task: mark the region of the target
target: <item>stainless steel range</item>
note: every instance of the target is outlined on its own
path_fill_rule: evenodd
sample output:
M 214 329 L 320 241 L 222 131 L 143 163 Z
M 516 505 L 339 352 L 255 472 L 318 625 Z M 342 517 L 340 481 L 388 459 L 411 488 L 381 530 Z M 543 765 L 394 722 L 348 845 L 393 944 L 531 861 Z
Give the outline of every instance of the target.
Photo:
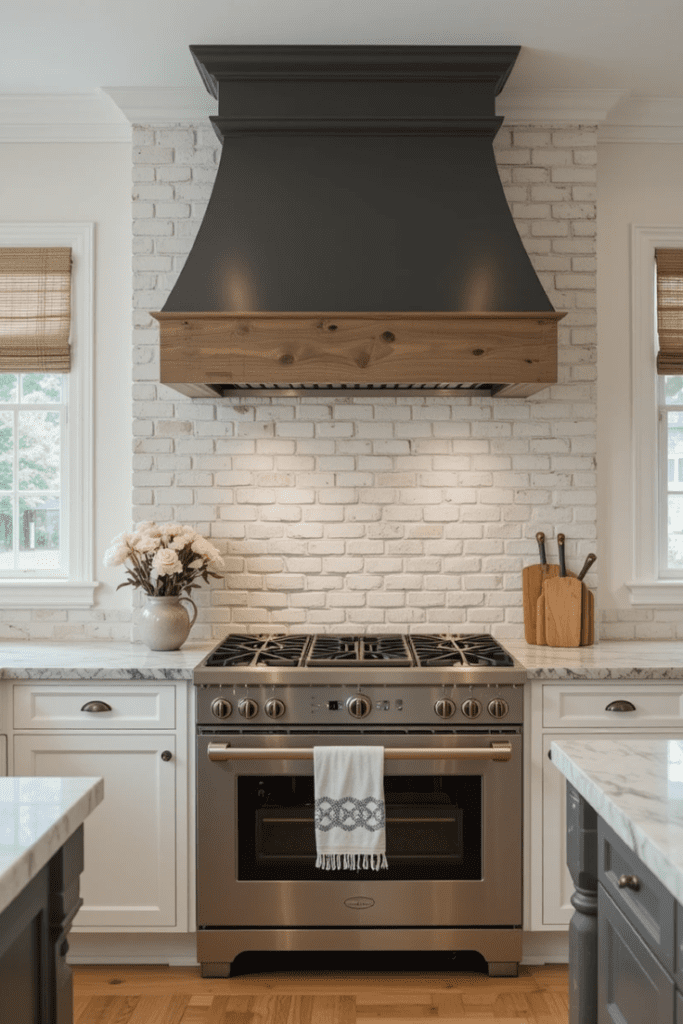
M 198 956 L 204 977 L 229 976 L 232 961 L 240 952 L 268 950 L 476 950 L 487 959 L 491 975 L 515 975 L 521 955 L 522 895 L 522 738 L 524 669 L 489 635 L 414 634 L 408 635 L 231 635 L 225 638 L 197 668 L 197 822 Z M 388 870 L 327 872 L 316 868 L 313 817 L 313 746 L 326 744 L 381 745 L 385 747 L 385 791 Z

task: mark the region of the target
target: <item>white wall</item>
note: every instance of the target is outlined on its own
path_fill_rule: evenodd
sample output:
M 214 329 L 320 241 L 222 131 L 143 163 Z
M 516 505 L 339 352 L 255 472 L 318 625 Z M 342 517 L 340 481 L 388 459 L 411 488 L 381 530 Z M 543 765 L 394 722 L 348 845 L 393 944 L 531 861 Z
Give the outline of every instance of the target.
M 673 144 L 607 144 L 599 146 L 598 206 L 598 397 L 599 467 L 598 484 L 600 555 L 601 561 L 599 602 L 603 621 L 600 635 L 617 639 L 683 637 L 683 609 L 632 608 L 625 583 L 633 579 L 633 518 L 631 458 L 632 423 L 631 418 L 630 317 L 630 226 L 683 225 L 683 145 Z
M 33 222 L 88 221 L 95 223 L 95 520 L 95 577 L 103 582 L 96 592 L 96 607 L 88 611 L 38 610 L 0 614 L 0 637 L 129 637 L 131 600 L 127 589 L 116 594 L 115 587 L 122 581 L 121 570 L 103 568 L 102 555 L 112 536 L 129 526 L 131 519 L 131 357 L 130 352 L 131 268 L 130 145 L 121 143 L 75 144 L 28 144 L 0 145 L 0 218 L 5 221 Z

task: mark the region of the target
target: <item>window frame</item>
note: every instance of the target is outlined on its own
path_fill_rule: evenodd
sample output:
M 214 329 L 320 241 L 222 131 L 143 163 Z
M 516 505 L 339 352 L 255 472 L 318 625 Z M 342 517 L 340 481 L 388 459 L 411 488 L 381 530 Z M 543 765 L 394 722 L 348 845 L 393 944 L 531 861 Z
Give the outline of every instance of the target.
M 98 584 L 93 578 L 94 550 L 94 472 L 94 399 L 93 388 L 94 348 L 94 223 L 88 222 L 41 223 L 0 223 L 0 246 L 69 246 L 72 250 L 71 368 L 68 381 L 66 482 L 67 506 L 65 521 L 68 525 L 68 577 L 0 577 L 0 608 L 91 608 L 94 603 L 94 591 Z
M 631 226 L 631 364 L 632 436 L 633 580 L 626 584 L 632 605 L 683 605 L 683 572 L 676 570 L 663 570 L 662 551 L 666 535 L 665 514 L 666 475 L 661 442 L 665 435 L 660 414 L 660 386 L 655 364 L 658 345 L 656 311 L 655 249 L 683 247 L 683 226 Z

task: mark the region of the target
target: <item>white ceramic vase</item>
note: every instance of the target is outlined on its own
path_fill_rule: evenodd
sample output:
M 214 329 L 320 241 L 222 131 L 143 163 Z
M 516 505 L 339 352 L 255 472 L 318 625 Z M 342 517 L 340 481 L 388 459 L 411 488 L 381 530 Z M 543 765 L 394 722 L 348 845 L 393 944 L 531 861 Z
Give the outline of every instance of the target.
M 147 595 L 139 618 L 140 636 L 142 640 L 151 650 L 159 651 L 178 650 L 184 643 L 197 616 L 197 608 L 191 598 L 183 596 L 151 596 Z M 193 607 L 192 618 L 181 602 L 186 602 Z

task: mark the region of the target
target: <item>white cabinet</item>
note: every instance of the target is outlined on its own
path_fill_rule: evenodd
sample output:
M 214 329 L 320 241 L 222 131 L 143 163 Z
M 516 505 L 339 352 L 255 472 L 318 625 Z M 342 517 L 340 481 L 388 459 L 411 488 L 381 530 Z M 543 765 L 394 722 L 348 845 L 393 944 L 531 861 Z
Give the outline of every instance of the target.
M 75 920 L 75 926 L 171 926 L 176 924 L 175 874 L 176 848 L 175 819 L 175 736 L 170 734 L 132 735 L 71 735 L 56 733 L 15 735 L 14 765 L 16 774 L 30 776 L 100 776 L 104 778 L 105 798 L 89 819 L 85 832 L 85 868 L 81 877 L 81 893 L 84 903 Z M 161 760 L 166 750 L 171 754 L 170 760 Z
M 13 730 L 10 767 L 14 775 L 39 776 L 101 776 L 104 780 L 104 800 L 89 819 L 85 831 L 85 869 L 80 879 L 84 904 L 75 919 L 74 931 L 187 931 L 191 926 L 188 880 L 189 847 L 188 836 L 188 682 L 153 684 L 95 680 L 91 683 L 61 681 L 14 683 L 12 704 Z
M 566 929 L 573 912 L 570 900 L 574 888 L 566 865 L 566 781 L 549 760 L 548 753 L 553 739 L 606 739 L 618 736 L 642 737 L 646 734 L 683 736 L 683 683 L 636 683 L 612 681 L 580 684 L 556 683 L 532 684 L 532 714 L 528 732 L 530 743 L 530 810 L 528 826 L 530 853 L 527 876 L 529 919 L 524 925 L 532 931 Z M 634 710 L 606 710 L 615 701 L 626 701 Z
M 7 737 L 4 735 L 0 735 L 0 777 L 6 775 L 7 771 Z

